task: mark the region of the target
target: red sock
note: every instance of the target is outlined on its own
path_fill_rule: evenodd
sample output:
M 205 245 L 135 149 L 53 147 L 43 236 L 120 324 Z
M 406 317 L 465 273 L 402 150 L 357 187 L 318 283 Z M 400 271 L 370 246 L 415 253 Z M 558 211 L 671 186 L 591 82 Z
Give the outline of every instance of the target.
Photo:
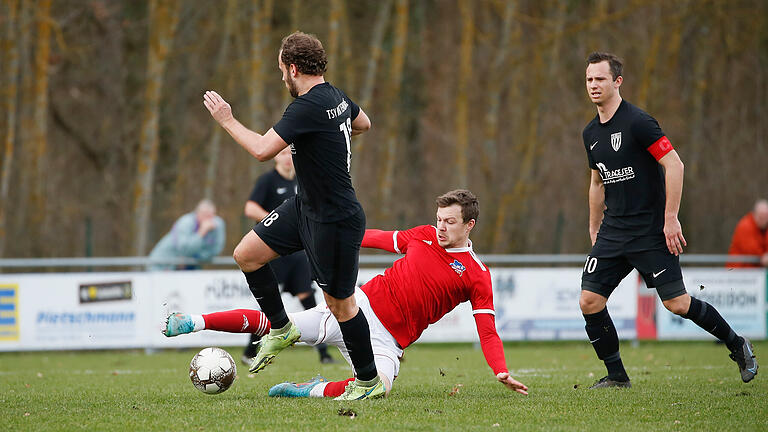
M 215 330 L 232 333 L 253 333 L 262 336 L 270 330 L 270 323 L 267 319 L 265 314 L 258 310 L 240 309 L 218 312 L 202 315 L 205 322 L 206 329 Z
M 323 397 L 336 397 L 342 395 L 346 386 L 349 382 L 354 380 L 356 378 L 350 378 L 342 381 L 330 382 L 325 386 Z

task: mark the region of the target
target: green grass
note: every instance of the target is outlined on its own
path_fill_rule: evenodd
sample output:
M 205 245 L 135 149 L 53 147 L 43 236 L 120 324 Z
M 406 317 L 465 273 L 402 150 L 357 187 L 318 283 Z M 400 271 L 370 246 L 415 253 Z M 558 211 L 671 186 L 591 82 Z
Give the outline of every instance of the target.
M 659 430 L 768 430 L 768 376 L 760 375 L 748 385 L 741 382 L 736 365 L 728 358 L 725 347 L 711 342 L 652 342 L 622 345 L 622 355 L 633 383 L 633 389 L 589 391 L 586 387 L 605 373 L 588 343 L 516 343 L 506 345 L 507 361 L 515 377 L 529 386 L 530 395 L 526 397 L 507 390 L 494 379 L 480 351 L 468 344 L 418 345 L 408 349 L 391 397 L 380 400 L 345 403 L 316 399 L 271 399 L 266 396 L 269 386 L 282 381 L 306 379 L 319 372 L 332 379 L 345 378 L 349 372 L 345 365 L 320 365 L 314 352 L 303 346 L 283 352 L 274 363 L 255 378 L 247 378 L 247 369 L 239 365 L 239 376 L 234 386 L 222 395 L 208 396 L 194 389 L 187 375 L 188 362 L 197 350 L 166 351 L 148 355 L 134 351 L 0 353 L 0 402 L 3 430 L 134 430 L 187 431 L 236 430 L 452 430 L 456 431 L 557 430 L 611 431 L 618 430 L 654 431 Z M 768 353 L 768 342 L 754 343 L 757 354 Z M 355 419 L 337 414 L 341 407 L 356 411 Z M 228 350 L 238 358 L 240 347 Z

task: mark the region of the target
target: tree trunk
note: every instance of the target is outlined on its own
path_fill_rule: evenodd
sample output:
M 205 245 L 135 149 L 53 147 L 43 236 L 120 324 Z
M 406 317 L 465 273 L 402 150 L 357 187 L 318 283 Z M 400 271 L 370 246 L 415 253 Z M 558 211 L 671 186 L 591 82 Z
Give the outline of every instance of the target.
M 213 195 L 216 179 L 216 175 L 220 153 L 222 133 L 222 127 L 215 122 L 212 122 L 213 131 L 207 148 L 208 152 L 208 158 L 206 166 L 206 173 L 204 187 L 204 197 L 210 200 L 214 199 Z M 237 0 L 227 0 L 227 6 L 225 14 L 224 32 L 218 52 L 216 63 L 216 77 L 223 77 L 227 68 L 228 58 L 238 9 Z M 247 86 L 249 89 L 256 86 L 257 81 L 253 81 Z M 258 13 L 256 8 L 255 13 L 254 22 L 258 17 Z M 256 58 L 252 58 L 252 64 Z M 259 67 L 262 65 L 257 65 L 253 67 Z
M 254 15 L 251 21 L 251 43 L 249 79 L 248 85 L 250 110 L 251 116 L 249 126 L 255 130 L 267 131 L 266 126 L 269 120 L 266 108 L 265 85 L 267 78 L 267 70 L 266 66 L 274 64 L 274 54 L 270 48 L 271 21 L 274 7 L 274 0 L 266 0 L 260 1 L 256 0 L 253 5 Z M 262 169 L 262 164 L 250 157 L 250 180 L 256 180 Z M 258 3 L 264 4 L 261 8 Z
M 456 96 L 456 152 L 455 156 L 457 172 L 457 186 L 464 188 L 468 187 L 468 166 L 467 157 L 469 134 L 469 90 L 470 82 L 473 78 L 472 67 L 473 46 L 475 29 L 474 16 L 474 6 L 472 0 L 459 0 L 459 8 L 461 16 L 462 26 L 461 40 L 459 52 L 458 90 Z
M 136 255 L 141 256 L 147 254 L 147 248 L 153 189 L 153 184 L 159 145 L 159 113 L 165 67 L 167 58 L 172 46 L 173 38 L 178 19 L 178 10 L 179 4 L 177 0 L 151 0 L 149 7 L 149 45 L 147 67 L 147 75 L 144 102 L 144 112 L 142 122 L 136 182 L 134 192 L 134 248 Z
M 367 60 L 366 72 L 363 86 L 360 91 L 358 102 L 359 106 L 371 116 L 372 111 L 371 103 L 376 81 L 376 73 L 378 69 L 382 53 L 382 44 L 385 32 L 390 19 L 393 0 L 380 0 L 375 22 L 371 35 Z M 363 145 L 368 134 L 363 134 L 354 138 L 353 149 L 352 153 L 358 163 L 352 163 L 352 179 L 356 179 L 357 168 L 361 163 L 360 153 L 365 148 Z
M 31 134 L 34 159 L 34 170 L 35 180 L 31 196 L 31 209 L 30 220 L 31 226 L 35 227 L 35 233 L 39 239 L 45 228 L 46 215 L 47 157 L 47 125 L 48 103 L 48 78 L 50 46 L 50 37 L 51 23 L 50 12 L 51 0 L 39 0 L 36 9 L 36 47 L 34 61 L 34 110 Z
M 378 210 L 385 213 L 389 211 L 393 182 L 399 136 L 399 111 L 398 106 L 405 58 L 408 33 L 408 0 L 397 0 L 395 10 L 396 19 L 394 33 L 394 39 L 389 78 L 390 78 L 387 109 L 389 116 L 383 174 L 380 186 L 381 205 Z
M 6 0 L 7 12 L 6 18 L 7 28 L 7 35 L 2 48 L 2 56 L 7 69 L 5 86 L 3 90 L 6 114 L 3 161 L 0 182 L 0 257 L 5 257 L 5 249 L 7 226 L 7 213 L 9 205 L 9 188 L 11 177 L 11 170 L 13 166 L 15 137 L 18 83 L 19 60 L 16 33 L 18 0 Z

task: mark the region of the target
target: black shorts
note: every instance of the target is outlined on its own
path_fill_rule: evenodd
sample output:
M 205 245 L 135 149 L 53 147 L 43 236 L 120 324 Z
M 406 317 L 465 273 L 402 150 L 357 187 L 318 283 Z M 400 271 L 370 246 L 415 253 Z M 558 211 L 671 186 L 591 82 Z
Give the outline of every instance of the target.
M 608 298 L 623 278 L 627 276 L 633 268 L 637 270 L 645 281 L 648 288 L 656 288 L 661 300 L 667 300 L 681 295 L 686 292 L 682 279 L 682 274 L 678 256 L 671 254 L 667 248 L 664 235 L 651 237 L 631 238 L 624 241 L 607 239 L 599 236 L 586 260 L 582 275 L 582 289 L 596 293 Z
M 365 215 L 362 210 L 344 219 L 334 222 L 317 222 L 306 217 L 301 211 L 301 205 L 297 196 L 288 199 L 269 214 L 252 229 L 270 248 L 280 255 L 284 256 L 304 249 L 309 260 L 312 277 L 323 290 L 331 296 L 338 299 L 344 299 L 354 294 L 357 278 L 360 247 L 365 229 Z
M 288 255 L 277 258 L 269 263 L 282 287 L 283 291 L 287 292 L 294 296 L 303 293 L 313 293 L 312 281 L 308 259 L 306 253 L 302 250 Z

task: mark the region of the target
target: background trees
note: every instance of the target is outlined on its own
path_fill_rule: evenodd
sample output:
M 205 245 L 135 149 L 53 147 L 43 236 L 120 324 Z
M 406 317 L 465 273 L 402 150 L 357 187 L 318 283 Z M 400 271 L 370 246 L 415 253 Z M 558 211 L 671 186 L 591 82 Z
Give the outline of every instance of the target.
M 768 195 L 768 83 L 768 4 L 758 0 L 607 1 L 603 0 L 399 0 L 363 1 L 340 0 L 118 1 L 3 0 L 0 12 L 0 75 L 5 109 L 0 121 L 3 150 L 0 154 L 0 253 L 7 257 L 43 256 L 130 255 L 147 251 L 178 217 L 205 195 L 211 195 L 228 224 L 228 251 L 248 227 L 240 215 L 255 176 L 272 166 L 256 162 L 215 126 L 200 102 L 204 89 L 217 89 L 231 102 L 236 115 L 251 128 L 264 133 L 280 116 L 288 100 L 275 63 L 281 37 L 297 29 L 319 35 L 329 52 L 329 79 L 361 104 L 373 121 L 373 130 L 353 142 L 353 177 L 370 226 L 400 228 L 433 220 L 433 197 L 453 187 L 468 187 L 481 196 L 482 210 L 474 241 L 479 251 L 503 253 L 582 252 L 588 250 L 586 197 L 588 172 L 580 131 L 595 113 L 583 90 L 584 58 L 593 50 L 613 51 L 625 59 L 624 97 L 656 116 L 687 165 L 681 221 L 692 252 L 725 253 L 733 225 L 758 197 Z

